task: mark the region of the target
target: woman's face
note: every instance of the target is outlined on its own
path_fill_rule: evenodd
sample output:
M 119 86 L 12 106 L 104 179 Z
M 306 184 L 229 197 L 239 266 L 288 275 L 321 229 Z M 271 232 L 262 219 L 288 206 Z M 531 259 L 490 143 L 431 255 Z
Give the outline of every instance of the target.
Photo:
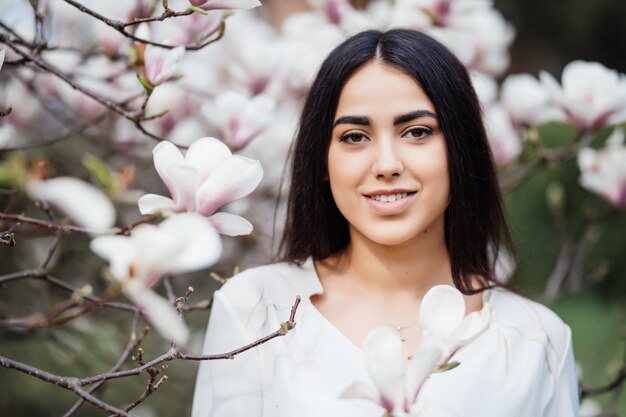
M 427 233 L 444 235 L 444 213 L 449 201 L 449 178 L 445 140 L 441 132 L 434 106 L 422 89 L 411 77 L 392 67 L 373 61 L 360 67 L 349 79 L 341 92 L 335 116 L 328 156 L 328 177 L 333 197 L 339 209 L 349 223 L 351 239 L 361 237 L 382 245 L 399 245 L 410 242 Z

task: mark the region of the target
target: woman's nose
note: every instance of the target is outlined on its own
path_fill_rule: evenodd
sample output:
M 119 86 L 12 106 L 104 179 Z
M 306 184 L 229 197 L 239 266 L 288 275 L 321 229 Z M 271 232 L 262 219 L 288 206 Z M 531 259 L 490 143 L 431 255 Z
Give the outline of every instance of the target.
M 399 153 L 398 149 L 395 148 L 393 143 L 380 143 L 374 151 L 375 153 L 372 166 L 372 174 L 378 178 L 390 178 L 396 176 L 400 176 L 404 170 L 404 166 L 401 155 Z

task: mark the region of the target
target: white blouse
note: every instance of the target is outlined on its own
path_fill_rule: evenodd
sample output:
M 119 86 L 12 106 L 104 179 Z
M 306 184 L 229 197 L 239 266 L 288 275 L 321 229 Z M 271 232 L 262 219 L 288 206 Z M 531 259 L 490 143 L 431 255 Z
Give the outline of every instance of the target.
M 296 297 L 300 295 L 302 300 L 295 317 L 296 327 L 285 336 L 277 338 L 228 360 L 201 361 L 194 395 L 192 417 L 334 417 L 381 417 L 385 410 L 371 401 L 360 399 L 340 399 L 341 393 L 356 380 L 374 385 L 368 373 L 363 352 L 322 315 L 310 301 L 310 296 L 324 292 L 312 262 L 308 260 L 302 267 L 285 263 L 252 268 L 230 279 L 215 295 L 204 346 L 203 354 L 224 353 L 247 344 L 280 328 L 280 323 L 287 320 Z M 570 328 L 546 307 L 508 291 L 497 289 L 483 292 L 483 301 L 492 304 L 492 320 L 487 330 L 469 345 L 457 352 L 453 358 L 462 364 L 450 371 L 433 374 L 426 380 L 420 392 L 424 402 L 421 417 L 578 417 L 579 399 Z

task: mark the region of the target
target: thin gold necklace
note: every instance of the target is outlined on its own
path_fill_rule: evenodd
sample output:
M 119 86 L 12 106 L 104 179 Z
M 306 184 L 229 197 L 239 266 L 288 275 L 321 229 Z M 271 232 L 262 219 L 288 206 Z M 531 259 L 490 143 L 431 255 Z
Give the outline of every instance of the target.
M 406 342 L 407 340 L 402 335 L 402 331 L 416 324 L 419 320 L 419 315 L 415 320 L 405 325 L 390 325 L 396 332 L 400 338 L 402 342 Z

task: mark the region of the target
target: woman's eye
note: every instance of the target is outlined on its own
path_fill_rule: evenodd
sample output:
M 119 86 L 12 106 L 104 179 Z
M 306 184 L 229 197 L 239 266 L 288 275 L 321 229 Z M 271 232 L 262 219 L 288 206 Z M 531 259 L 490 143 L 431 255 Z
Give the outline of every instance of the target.
M 407 130 L 403 135 L 403 137 L 405 137 L 415 139 L 424 139 L 432 135 L 433 131 L 429 128 L 423 127 L 415 127 Z
M 349 133 L 340 137 L 340 141 L 342 142 L 349 143 L 355 143 L 353 144 L 367 142 L 368 138 L 363 134 L 359 133 Z

